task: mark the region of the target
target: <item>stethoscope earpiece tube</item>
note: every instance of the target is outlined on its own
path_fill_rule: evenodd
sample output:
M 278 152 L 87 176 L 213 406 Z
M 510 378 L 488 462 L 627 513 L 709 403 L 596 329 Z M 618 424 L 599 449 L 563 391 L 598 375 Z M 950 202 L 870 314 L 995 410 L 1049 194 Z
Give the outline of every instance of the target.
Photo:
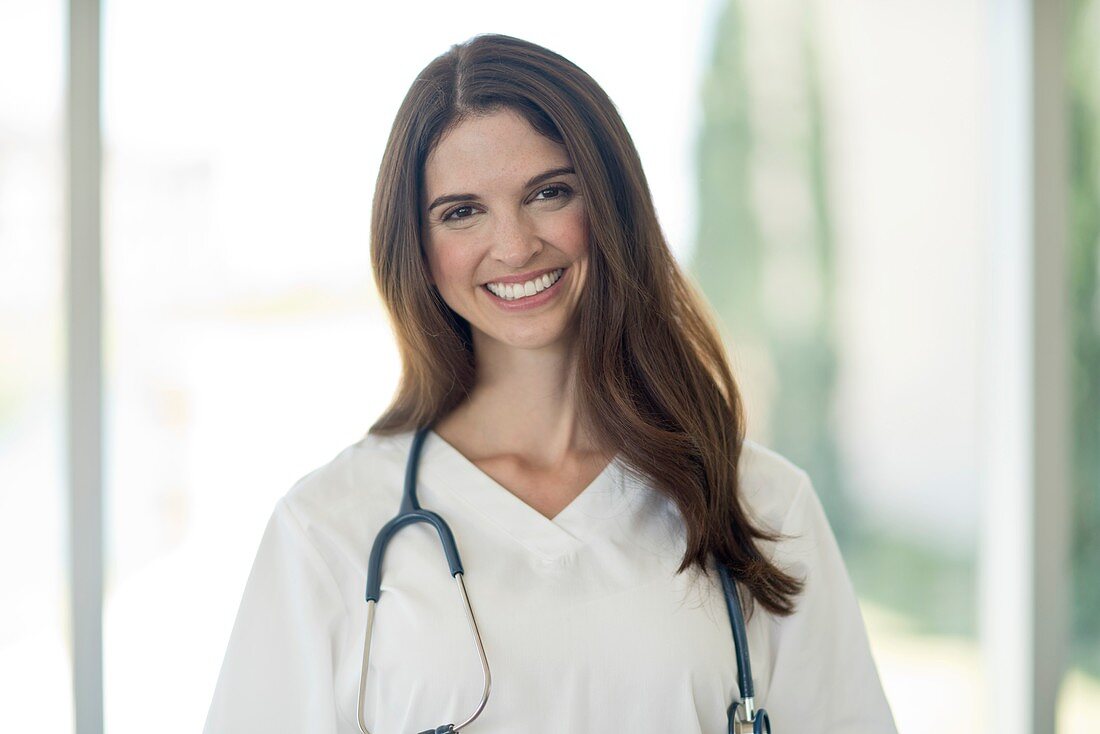
M 407 525 L 422 522 L 432 525 L 438 533 L 452 578 L 463 573 L 463 568 L 452 532 L 446 522 L 436 513 L 424 510 L 420 507 L 416 494 L 416 482 L 420 451 L 428 431 L 426 427 L 415 434 L 406 468 L 404 493 L 399 513 L 382 527 L 374 541 L 368 564 L 368 572 L 366 590 L 366 600 L 377 602 L 380 593 L 381 573 L 381 565 L 387 545 L 396 532 Z
M 407 463 L 404 481 L 404 489 L 399 516 L 421 509 L 416 493 L 417 478 L 421 449 L 431 426 L 426 426 L 416 431 L 413 438 Z

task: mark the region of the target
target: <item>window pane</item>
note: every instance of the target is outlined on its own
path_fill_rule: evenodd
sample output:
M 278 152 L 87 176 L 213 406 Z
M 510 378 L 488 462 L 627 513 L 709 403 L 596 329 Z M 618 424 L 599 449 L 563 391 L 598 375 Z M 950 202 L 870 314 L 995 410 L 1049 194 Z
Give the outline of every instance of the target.
M 778 450 L 809 471 L 834 528 L 861 602 L 873 649 L 899 731 L 921 730 L 932 720 L 952 731 L 980 731 L 982 700 L 974 599 L 977 520 L 977 386 L 984 196 L 990 184 L 979 138 L 988 120 L 984 97 L 984 3 L 832 2 L 725 0 L 703 89 L 704 123 L 699 145 L 700 217 L 693 269 L 722 321 L 749 407 L 748 435 Z
M 73 725 L 66 544 L 67 500 L 64 471 L 64 334 L 62 289 L 64 241 L 63 74 L 66 17 L 63 3 L 32 0 L 10 0 L 0 5 L 0 560 L 4 587 L 0 609 L 0 720 L 0 731 L 71 731 Z

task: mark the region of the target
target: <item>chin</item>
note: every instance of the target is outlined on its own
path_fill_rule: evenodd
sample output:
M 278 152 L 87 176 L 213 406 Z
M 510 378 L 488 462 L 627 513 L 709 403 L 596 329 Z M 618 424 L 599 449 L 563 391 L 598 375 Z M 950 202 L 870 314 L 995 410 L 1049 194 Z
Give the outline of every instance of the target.
M 533 350 L 549 347 L 560 343 L 566 335 L 562 329 L 553 331 L 494 333 L 481 332 L 479 335 L 481 340 L 494 343 L 498 346 L 518 349 Z

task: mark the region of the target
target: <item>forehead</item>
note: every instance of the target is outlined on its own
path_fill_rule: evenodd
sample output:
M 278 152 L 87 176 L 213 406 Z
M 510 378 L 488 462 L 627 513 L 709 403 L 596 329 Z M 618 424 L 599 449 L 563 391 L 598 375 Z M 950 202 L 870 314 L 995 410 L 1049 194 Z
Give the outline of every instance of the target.
M 508 108 L 490 114 L 468 118 L 442 137 L 425 162 L 425 189 L 429 197 L 481 187 L 487 189 L 496 186 L 520 185 L 533 175 L 554 167 L 568 165 L 570 161 L 565 147 L 541 135 L 519 114 Z

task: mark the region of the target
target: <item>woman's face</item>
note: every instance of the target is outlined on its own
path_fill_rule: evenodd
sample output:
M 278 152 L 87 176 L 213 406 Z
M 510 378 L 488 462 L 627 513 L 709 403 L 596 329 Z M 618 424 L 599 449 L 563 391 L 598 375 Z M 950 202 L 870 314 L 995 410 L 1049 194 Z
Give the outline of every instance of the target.
M 470 323 L 475 346 L 487 339 L 520 349 L 540 348 L 571 337 L 573 320 L 585 280 L 588 250 L 588 223 L 577 177 L 564 147 L 537 133 L 524 118 L 506 108 L 490 115 L 470 118 L 444 136 L 426 161 L 422 213 L 430 277 L 446 303 Z

